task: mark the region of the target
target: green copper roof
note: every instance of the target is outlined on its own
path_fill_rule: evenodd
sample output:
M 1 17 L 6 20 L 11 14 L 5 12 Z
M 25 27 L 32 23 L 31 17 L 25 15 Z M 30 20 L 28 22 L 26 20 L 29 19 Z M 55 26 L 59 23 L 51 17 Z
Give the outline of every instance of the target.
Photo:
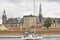
M 41 4 L 40 2 L 39 13 L 40 15 L 42 11 L 41 7 Z
M 17 19 L 18 22 L 21 22 L 21 18 L 19 16 Z
M 39 11 L 39 18 L 42 17 L 42 11 L 41 4 L 40 2 Z

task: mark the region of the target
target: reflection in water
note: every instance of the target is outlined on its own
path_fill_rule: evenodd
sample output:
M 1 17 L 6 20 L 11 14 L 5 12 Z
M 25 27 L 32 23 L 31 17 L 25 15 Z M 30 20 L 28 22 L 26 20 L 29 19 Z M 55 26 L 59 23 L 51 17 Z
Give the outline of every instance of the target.
M 32 39 L 22 39 L 17 37 L 13 38 L 15 37 L 0 37 L 0 40 L 34 40 Z M 46 38 L 38 39 L 34 39 L 37 40 L 60 40 L 60 37 L 52 37 L 48 38 L 50 37 L 44 37 Z

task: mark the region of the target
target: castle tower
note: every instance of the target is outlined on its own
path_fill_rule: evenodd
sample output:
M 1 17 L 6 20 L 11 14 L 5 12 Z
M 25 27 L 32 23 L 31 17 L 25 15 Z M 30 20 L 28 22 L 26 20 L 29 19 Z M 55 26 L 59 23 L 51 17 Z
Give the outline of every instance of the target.
M 42 21 L 42 17 L 43 19 L 42 12 L 41 4 L 40 2 L 39 12 L 39 16 L 38 17 L 40 21 L 41 23 Z
M 5 14 L 5 9 L 4 9 L 2 17 L 2 24 L 6 24 L 7 20 L 6 13 Z

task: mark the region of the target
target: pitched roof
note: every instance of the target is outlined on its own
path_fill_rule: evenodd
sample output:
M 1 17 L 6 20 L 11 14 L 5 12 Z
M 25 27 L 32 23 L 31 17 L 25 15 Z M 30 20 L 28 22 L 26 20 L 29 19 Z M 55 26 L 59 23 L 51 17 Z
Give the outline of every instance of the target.
M 15 23 L 13 24 L 22 23 L 23 23 L 23 18 L 19 19 L 15 18 L 9 18 L 7 21 L 8 25 L 9 24 Z

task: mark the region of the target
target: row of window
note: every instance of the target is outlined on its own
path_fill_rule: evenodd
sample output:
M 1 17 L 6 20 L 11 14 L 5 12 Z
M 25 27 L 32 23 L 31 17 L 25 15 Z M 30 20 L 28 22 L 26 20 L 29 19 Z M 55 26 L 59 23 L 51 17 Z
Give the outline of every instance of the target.
M 20 24 L 7 24 L 6 27 L 20 27 L 24 25 L 22 24 L 23 25 Z

